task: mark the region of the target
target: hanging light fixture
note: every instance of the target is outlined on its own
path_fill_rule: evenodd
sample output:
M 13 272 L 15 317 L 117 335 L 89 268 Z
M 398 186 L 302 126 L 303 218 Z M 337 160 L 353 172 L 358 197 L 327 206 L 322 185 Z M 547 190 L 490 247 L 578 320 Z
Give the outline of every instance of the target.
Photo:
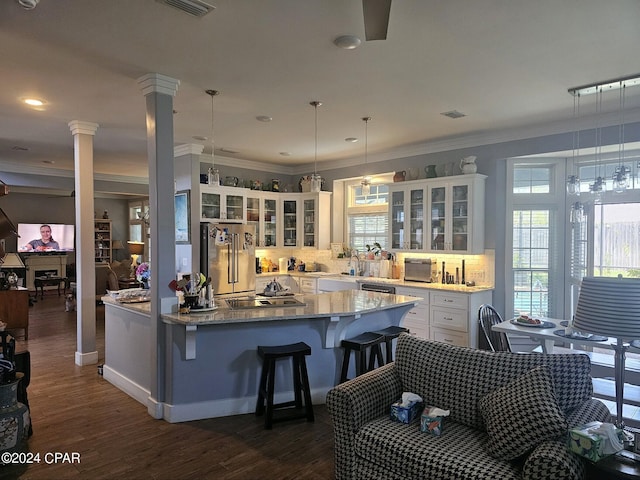
M 362 117 L 362 119 L 365 123 L 365 147 L 364 166 L 365 174 L 362 179 L 361 183 L 362 191 L 362 195 L 367 196 L 370 194 L 371 178 L 370 176 L 366 175 L 366 169 L 368 153 L 368 123 L 371 119 L 371 117 Z
M 624 141 L 624 132 L 625 124 L 624 120 L 625 102 L 625 94 L 626 86 L 621 83 L 620 90 L 620 100 L 621 122 L 619 128 L 619 163 L 614 172 L 612 177 L 613 181 L 613 191 L 617 193 L 623 193 L 627 187 L 627 174 L 630 173 L 629 168 L 624 163 L 624 148 L 625 150 Z
M 211 145 L 211 165 L 208 169 L 207 174 L 207 181 L 208 185 L 219 186 L 220 184 L 220 179 L 219 170 L 215 168 L 214 147 L 214 97 L 220 94 L 218 90 L 209 89 L 205 91 L 211 98 L 211 135 L 210 139 Z
M 601 113 L 602 97 L 603 91 L 608 91 L 616 89 L 620 89 L 620 105 L 621 117 L 619 147 L 620 156 L 619 163 L 613 175 L 613 184 L 615 191 L 621 192 L 627 189 L 629 168 L 624 165 L 624 118 L 625 88 L 640 85 L 640 74 L 635 75 L 584 86 L 570 88 L 568 92 L 573 95 L 578 97 L 582 95 L 597 94 L 596 107 L 596 119 Z M 606 187 L 606 183 L 601 173 L 601 128 L 596 125 L 596 160 L 594 178 L 594 182 L 588 186 L 591 193 L 595 194 L 595 202 L 599 201 Z M 567 185 L 567 189 L 569 190 L 572 178 L 570 175 Z
M 580 195 L 580 181 L 578 173 L 580 168 L 577 165 L 577 160 L 579 156 L 580 142 L 580 131 L 578 122 L 580 103 L 580 94 L 574 95 L 574 106 L 573 115 L 576 122 L 576 130 L 573 136 L 573 163 L 572 168 L 576 173 L 568 176 L 566 188 L 567 188 L 567 193 L 571 195 Z
M 317 172 L 317 161 L 318 139 L 318 120 L 317 111 L 318 107 L 322 105 L 322 102 L 318 101 L 313 101 L 309 103 L 314 107 L 315 117 L 315 141 L 314 164 L 314 172 L 311 176 L 310 188 L 311 192 L 318 192 L 321 190 L 322 182 L 321 176 Z

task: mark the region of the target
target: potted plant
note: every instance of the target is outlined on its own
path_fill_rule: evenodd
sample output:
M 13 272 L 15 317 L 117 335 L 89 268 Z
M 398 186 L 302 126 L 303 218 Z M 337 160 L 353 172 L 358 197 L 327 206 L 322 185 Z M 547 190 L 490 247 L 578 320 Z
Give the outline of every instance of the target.
M 375 242 L 371 245 L 367 244 L 368 245 L 365 245 L 367 249 L 367 259 L 372 260 L 374 260 L 380 253 L 382 249 L 381 245 L 377 242 Z

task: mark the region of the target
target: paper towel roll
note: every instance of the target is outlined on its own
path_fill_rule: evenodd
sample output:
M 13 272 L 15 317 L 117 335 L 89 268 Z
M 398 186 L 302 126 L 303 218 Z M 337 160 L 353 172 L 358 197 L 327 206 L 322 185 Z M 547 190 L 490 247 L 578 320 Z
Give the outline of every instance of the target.
M 381 260 L 380 263 L 380 271 L 379 276 L 382 278 L 389 278 L 390 276 L 390 261 L 388 260 Z
M 279 258 L 279 273 L 287 273 L 288 269 L 288 259 L 285 257 L 281 257 L 283 258 Z

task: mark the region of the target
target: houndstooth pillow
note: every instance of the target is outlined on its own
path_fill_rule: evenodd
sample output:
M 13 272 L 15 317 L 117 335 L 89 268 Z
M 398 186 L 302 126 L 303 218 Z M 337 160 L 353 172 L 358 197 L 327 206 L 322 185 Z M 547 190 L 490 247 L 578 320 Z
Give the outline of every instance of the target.
M 543 365 L 536 367 L 502 387 L 491 392 L 481 399 L 479 404 L 486 426 L 486 430 L 489 438 L 486 447 L 489 454 L 496 458 L 508 461 L 516 458 L 530 451 L 543 441 L 553 439 L 566 433 L 568 426 L 565 418 L 557 403 L 549 367 Z

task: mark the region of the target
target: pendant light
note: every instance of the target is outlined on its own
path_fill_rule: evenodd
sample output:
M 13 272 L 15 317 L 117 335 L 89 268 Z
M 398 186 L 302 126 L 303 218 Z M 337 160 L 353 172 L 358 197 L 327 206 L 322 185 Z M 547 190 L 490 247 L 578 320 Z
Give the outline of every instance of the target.
M 214 97 L 220 94 L 218 90 L 209 89 L 205 91 L 211 98 L 211 165 L 208 169 L 207 176 L 207 181 L 208 185 L 215 186 L 220 186 L 220 179 L 219 170 L 215 168 L 214 147 Z
M 362 192 L 362 196 L 367 196 L 370 194 L 371 178 L 370 176 L 366 175 L 366 171 L 368 152 L 368 123 L 371 119 L 371 117 L 362 117 L 362 119 L 365 123 L 365 147 L 364 166 L 363 170 L 365 170 L 365 177 L 364 175 L 361 182 Z
M 318 107 L 322 105 L 322 102 L 318 101 L 313 101 L 309 103 L 314 107 L 315 117 L 315 142 L 314 165 L 314 172 L 311 176 L 310 188 L 311 192 L 318 192 L 321 190 L 322 182 L 321 176 L 317 172 L 317 161 L 318 139 L 318 120 L 317 111 Z
M 620 100 L 621 122 L 619 129 L 619 163 L 614 172 L 612 177 L 613 181 L 613 191 L 617 193 L 623 193 L 627 187 L 627 174 L 630 173 L 628 167 L 624 163 L 625 149 L 624 142 L 624 134 L 625 123 L 624 119 L 625 103 L 625 92 L 626 86 L 620 81 Z
M 601 163 L 601 138 L 602 132 L 601 127 L 599 127 L 599 117 L 602 111 L 602 88 L 600 85 L 597 90 L 596 105 L 596 124 L 595 133 L 596 131 L 595 152 L 596 162 L 594 172 L 594 182 L 589 187 L 592 194 L 594 194 L 594 203 L 600 203 L 602 199 L 602 193 L 604 192 L 606 185 L 600 171 Z
M 578 122 L 580 105 L 580 93 L 574 95 L 574 107 L 573 114 L 576 125 L 576 130 L 573 136 L 573 162 L 572 169 L 575 173 L 568 176 L 566 188 L 569 195 L 580 195 L 580 189 L 579 168 L 577 165 L 580 147 L 580 131 Z

